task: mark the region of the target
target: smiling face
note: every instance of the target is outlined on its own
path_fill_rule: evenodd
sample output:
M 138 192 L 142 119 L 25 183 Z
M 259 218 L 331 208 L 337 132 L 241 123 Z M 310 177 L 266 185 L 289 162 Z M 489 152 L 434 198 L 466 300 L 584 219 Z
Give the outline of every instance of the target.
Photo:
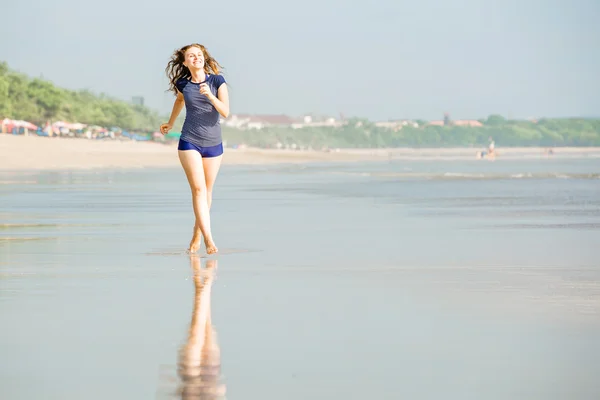
M 203 70 L 205 63 L 205 57 L 202 50 L 196 46 L 190 46 L 184 53 L 184 60 L 183 64 L 190 70 Z

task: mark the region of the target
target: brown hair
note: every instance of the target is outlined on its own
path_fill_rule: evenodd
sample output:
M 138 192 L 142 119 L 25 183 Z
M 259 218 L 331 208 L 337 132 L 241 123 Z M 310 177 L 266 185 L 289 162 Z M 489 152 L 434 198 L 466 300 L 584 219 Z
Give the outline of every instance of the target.
M 175 94 L 177 94 L 176 84 L 179 79 L 191 77 L 191 74 L 189 70 L 183 63 L 185 59 L 185 52 L 192 47 L 197 47 L 203 52 L 204 58 L 204 73 L 220 74 L 222 67 L 209 53 L 205 46 L 197 43 L 193 43 L 185 46 L 175 51 L 171 57 L 165 70 L 167 76 L 169 80 L 169 91 L 171 91 Z

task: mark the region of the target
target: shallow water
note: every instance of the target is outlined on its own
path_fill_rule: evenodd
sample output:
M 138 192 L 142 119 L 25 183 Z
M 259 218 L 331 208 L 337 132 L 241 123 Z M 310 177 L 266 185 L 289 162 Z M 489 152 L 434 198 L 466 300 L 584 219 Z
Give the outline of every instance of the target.
M 227 399 L 333 399 L 462 398 L 593 399 L 600 398 L 600 268 L 597 249 L 600 242 L 600 159 L 549 159 L 500 161 L 427 161 L 279 166 L 223 167 L 214 196 L 213 233 L 221 250 L 211 291 L 194 284 L 194 265 L 185 252 L 193 224 L 189 190 L 179 169 L 89 172 L 0 173 L 0 355 L 0 399 L 177 398 L 179 350 L 186 344 L 192 349 L 200 336 L 188 337 L 189 326 L 205 321 L 204 308 L 209 300 Z

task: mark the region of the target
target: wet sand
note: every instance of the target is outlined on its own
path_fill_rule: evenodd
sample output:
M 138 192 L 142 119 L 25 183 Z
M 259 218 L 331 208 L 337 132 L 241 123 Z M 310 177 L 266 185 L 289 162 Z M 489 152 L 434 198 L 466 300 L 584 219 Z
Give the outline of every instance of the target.
M 14 172 L 0 173 L 0 222 L 0 399 L 51 399 L 72 400 L 202 398 L 198 395 L 226 393 L 227 399 L 345 399 L 458 399 L 597 400 L 600 396 L 600 273 L 596 250 L 600 237 L 600 189 L 593 160 L 553 160 L 546 164 L 533 160 L 508 163 L 443 162 L 361 163 L 318 165 L 229 166 L 220 174 L 211 211 L 214 235 L 221 254 L 197 261 L 184 254 L 193 224 L 189 190 L 184 175 L 178 169 Z M 445 171 L 470 175 L 477 170 L 503 179 L 420 179 L 422 172 L 443 176 Z M 395 173 L 412 169 L 415 177 L 380 178 L 377 172 Z M 510 178 L 536 169 L 545 174 L 542 178 Z
M 135 168 L 178 167 L 179 163 L 175 144 L 171 144 L 110 140 L 92 140 L 68 138 L 50 138 L 34 136 L 20 136 L 0 134 L 0 170 L 42 170 L 116 168 Z M 239 165 L 322 162 L 354 162 L 396 159 L 419 160 L 425 159 L 448 160 L 473 160 L 479 148 L 387 149 L 346 149 L 328 152 L 320 151 L 302 151 L 248 148 L 244 149 L 227 149 L 223 160 L 223 164 Z M 542 148 L 507 148 L 498 150 L 499 154 L 498 160 L 516 158 L 547 158 Z M 600 157 L 600 148 L 561 148 L 556 150 L 556 156 L 567 157 Z

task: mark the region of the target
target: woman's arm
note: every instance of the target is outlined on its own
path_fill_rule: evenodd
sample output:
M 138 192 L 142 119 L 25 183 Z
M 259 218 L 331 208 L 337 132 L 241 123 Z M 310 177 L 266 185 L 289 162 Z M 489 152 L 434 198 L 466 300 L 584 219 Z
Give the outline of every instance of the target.
M 185 101 L 182 93 L 178 91 L 176 99 L 173 106 L 170 118 L 168 123 L 162 124 L 160 127 L 160 132 L 163 134 L 168 134 L 170 130 L 173 126 L 185 103 Z
M 223 118 L 227 118 L 230 112 L 228 91 L 226 83 L 224 83 L 219 86 L 219 88 L 217 92 L 217 96 L 214 96 L 206 84 L 206 90 L 201 90 L 201 93 L 206 94 L 208 98 L 215 108 Z
M 182 109 L 183 108 L 185 103 L 184 98 L 182 93 L 178 91 L 177 96 L 172 109 L 171 116 L 170 116 L 168 124 L 172 126 L 173 126 Z

